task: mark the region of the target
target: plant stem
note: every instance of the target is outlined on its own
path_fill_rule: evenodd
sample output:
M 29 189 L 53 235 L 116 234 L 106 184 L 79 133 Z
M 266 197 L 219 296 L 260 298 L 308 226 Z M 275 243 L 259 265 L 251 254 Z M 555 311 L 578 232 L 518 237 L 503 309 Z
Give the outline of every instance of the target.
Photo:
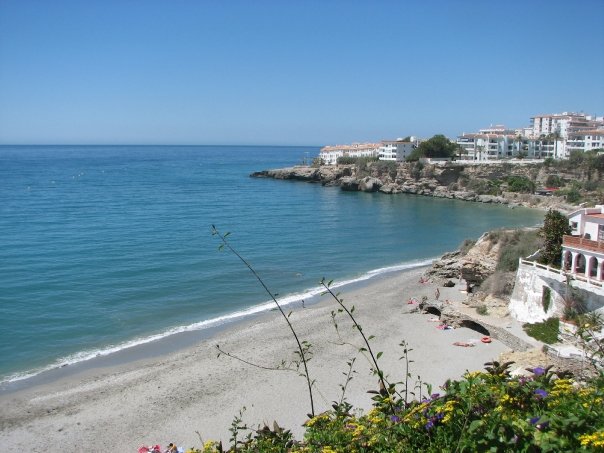
M 367 338 L 363 332 L 361 326 L 357 322 L 352 313 L 342 302 L 339 298 L 330 288 L 328 284 L 326 284 L 324 279 L 321 280 L 321 284 L 326 290 L 336 301 L 340 306 L 347 314 L 353 322 L 355 327 L 358 331 L 362 337 L 369 353 L 382 387 L 386 390 L 389 388 L 384 380 L 383 373 L 380 369 L 376 359 L 370 346 Z M 388 391 L 389 395 L 389 405 L 391 409 L 394 415 L 394 407 L 390 398 L 390 394 Z
M 292 324 L 274 295 L 267 286 L 262 279 L 251 265 L 232 247 L 226 239 L 226 235 L 221 234 L 213 224 L 212 227 L 212 234 L 218 236 L 221 240 L 224 246 L 230 250 L 252 273 L 272 299 L 286 322 L 295 339 L 304 368 L 304 373 L 307 383 L 310 401 L 311 411 L 312 418 L 315 416 L 313 395 L 312 390 L 312 383 L 309 376 L 306 357 L 302 346 L 297 334 L 294 329 Z

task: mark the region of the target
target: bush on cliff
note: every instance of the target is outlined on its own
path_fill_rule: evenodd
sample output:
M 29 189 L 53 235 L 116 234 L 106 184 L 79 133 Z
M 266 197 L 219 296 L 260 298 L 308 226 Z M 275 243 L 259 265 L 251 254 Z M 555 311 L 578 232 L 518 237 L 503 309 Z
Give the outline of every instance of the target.
M 534 182 L 528 178 L 523 176 L 510 176 L 507 178 L 508 190 L 512 192 L 527 193 L 533 193 L 536 187 Z

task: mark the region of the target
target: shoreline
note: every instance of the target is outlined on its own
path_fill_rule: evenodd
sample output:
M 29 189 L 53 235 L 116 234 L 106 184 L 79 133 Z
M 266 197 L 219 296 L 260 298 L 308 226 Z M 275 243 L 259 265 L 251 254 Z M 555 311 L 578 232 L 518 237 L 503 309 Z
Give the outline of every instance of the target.
M 188 325 L 175 327 L 146 338 L 136 338 L 114 346 L 109 346 L 103 349 L 80 352 L 74 355 L 84 357 L 76 361 L 70 356 L 61 358 L 55 363 L 39 369 L 29 370 L 13 375 L 17 377 L 0 382 L 0 395 L 37 386 L 92 369 L 106 367 L 178 352 L 201 341 L 206 341 L 222 331 L 230 329 L 264 314 L 276 310 L 273 301 L 268 300 L 246 308 L 214 318 L 204 320 Z M 424 260 L 413 261 L 367 271 L 359 276 L 336 282 L 334 287 L 341 289 L 354 289 L 394 273 L 421 268 L 427 268 L 437 257 Z M 304 303 L 309 306 L 318 302 L 322 291 L 319 286 L 278 298 L 282 308 L 293 309 Z
M 134 361 L 83 370 L 36 386 L 1 395 L 0 440 L 6 447 L 28 451 L 46 451 L 49 445 L 59 445 L 62 451 L 135 451 L 141 443 L 174 443 L 182 447 L 199 446 L 198 430 L 204 439 L 229 441 L 228 429 L 234 416 L 245 406 L 243 421 L 251 425 L 275 420 L 300 438 L 303 431 L 301 426 L 310 410 L 305 380 L 293 372 L 260 370 L 224 356 L 217 358 L 216 344 L 238 356 L 264 366 L 275 367 L 282 360 L 291 361 L 295 346 L 286 325 L 277 313 L 269 311 L 235 323 L 184 349 Z M 392 381 L 401 380 L 403 375 L 400 342 L 405 339 L 411 348 L 412 374 L 433 385 L 433 393 L 449 378 L 458 378 L 467 370 L 482 369 L 484 362 L 496 359 L 500 353 L 510 349 L 498 341 L 469 348 L 455 347 L 452 342 L 480 338 L 480 334 L 464 328 L 445 331 L 436 329 L 436 323 L 428 322 L 433 316 L 409 312 L 416 306 L 407 304 L 409 297 L 434 299 L 435 285 L 418 283 L 426 267 L 380 275 L 357 286 L 351 285 L 339 289 L 347 306 L 356 306 L 355 314 L 364 331 L 376 337 L 371 347 L 384 352 L 379 364 Z M 340 339 L 332 326 L 330 313 L 337 306 L 325 297 L 305 308 L 292 307 L 291 319 L 300 337 L 313 345 L 313 357 L 309 364 L 311 378 L 317 381 L 315 392 L 315 414 L 327 409 L 340 397 L 340 386 L 347 361 L 358 354 L 358 348 L 337 343 L 360 344 L 348 320 L 338 316 Z M 366 391 L 377 387 L 365 358 L 359 355 L 355 367 L 357 372 L 348 389 L 348 401 L 356 407 L 368 410 L 372 401 Z M 466 298 L 457 288 L 440 288 L 441 298 L 456 303 Z

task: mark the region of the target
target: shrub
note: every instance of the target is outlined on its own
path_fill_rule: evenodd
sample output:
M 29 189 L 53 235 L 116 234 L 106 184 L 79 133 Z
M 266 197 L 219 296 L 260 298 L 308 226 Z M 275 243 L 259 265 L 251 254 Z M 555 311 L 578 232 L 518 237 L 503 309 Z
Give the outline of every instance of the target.
M 559 324 L 559 318 L 552 317 L 543 322 L 531 324 L 525 323 L 523 327 L 527 334 L 532 337 L 547 344 L 552 344 L 558 342 Z
M 541 247 L 543 242 L 539 236 L 538 231 L 534 230 L 528 231 L 516 230 L 507 236 L 504 244 L 502 245 L 498 259 L 497 270 L 506 271 L 516 271 L 518 267 L 519 259 L 531 255 Z
M 545 183 L 546 187 L 556 187 L 556 188 L 564 186 L 564 182 L 560 176 L 556 175 L 550 175 L 546 178 Z
M 347 165 L 354 164 L 363 168 L 370 162 L 377 162 L 379 159 L 376 157 L 356 157 L 342 156 L 337 159 L 337 164 Z
M 591 180 L 589 181 L 585 181 L 583 184 L 583 189 L 587 191 L 596 191 L 599 187 L 599 182 L 595 180 Z
M 577 189 L 573 188 L 566 192 L 566 201 L 569 203 L 578 203 L 581 199 L 581 195 L 580 193 Z
M 488 313 L 488 309 L 486 305 L 483 304 L 478 306 L 477 305 L 476 310 L 477 314 L 482 315 L 487 315 Z
M 535 183 L 531 180 L 526 177 L 522 176 L 511 176 L 507 178 L 508 187 L 509 191 L 513 192 L 528 193 L 533 193 L 535 190 Z

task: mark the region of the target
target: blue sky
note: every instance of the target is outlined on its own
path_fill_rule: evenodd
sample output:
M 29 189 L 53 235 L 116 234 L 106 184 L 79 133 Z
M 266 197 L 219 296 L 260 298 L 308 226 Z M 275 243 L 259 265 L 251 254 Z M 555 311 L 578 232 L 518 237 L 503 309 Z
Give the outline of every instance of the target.
M 604 116 L 604 0 L 467 1 L 463 0 L 373 1 L 276 1 L 110 0 L 64 1 L 0 0 L 0 144 L 272 144 L 317 145 L 386 139 L 410 135 L 429 137 L 440 132 L 452 137 L 497 123 L 513 127 L 527 126 L 532 115 L 575 110 Z

